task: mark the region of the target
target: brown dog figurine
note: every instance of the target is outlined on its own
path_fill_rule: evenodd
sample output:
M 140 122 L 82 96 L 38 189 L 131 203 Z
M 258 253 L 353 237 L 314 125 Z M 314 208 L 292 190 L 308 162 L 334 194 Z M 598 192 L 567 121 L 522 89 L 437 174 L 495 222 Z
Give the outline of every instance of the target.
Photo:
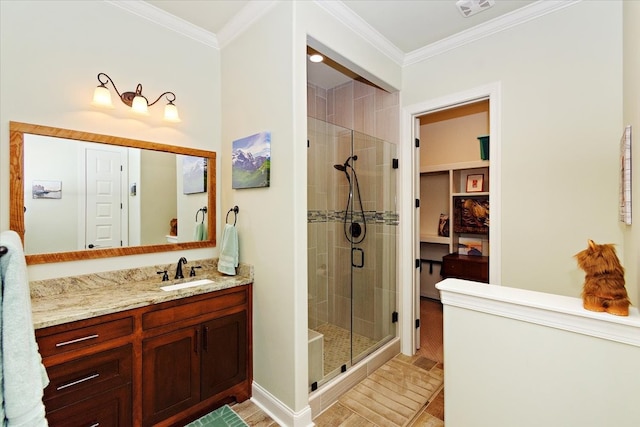
M 604 312 L 621 316 L 628 316 L 630 303 L 625 287 L 624 270 L 618 258 L 613 244 L 597 244 L 588 239 L 588 248 L 574 255 L 579 267 L 586 272 L 582 295 L 584 308 L 591 311 Z

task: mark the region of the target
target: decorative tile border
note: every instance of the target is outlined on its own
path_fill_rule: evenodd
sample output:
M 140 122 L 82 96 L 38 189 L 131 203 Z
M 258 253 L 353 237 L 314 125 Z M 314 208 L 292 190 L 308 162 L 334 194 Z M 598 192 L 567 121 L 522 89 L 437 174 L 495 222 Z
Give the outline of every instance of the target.
M 308 210 L 308 223 L 342 222 L 345 218 L 345 213 L 348 222 L 363 222 L 363 217 L 361 212 L 350 212 L 330 210 Z M 399 224 L 399 215 L 397 212 L 389 211 L 364 211 L 364 217 L 368 223 L 372 223 L 396 226 Z

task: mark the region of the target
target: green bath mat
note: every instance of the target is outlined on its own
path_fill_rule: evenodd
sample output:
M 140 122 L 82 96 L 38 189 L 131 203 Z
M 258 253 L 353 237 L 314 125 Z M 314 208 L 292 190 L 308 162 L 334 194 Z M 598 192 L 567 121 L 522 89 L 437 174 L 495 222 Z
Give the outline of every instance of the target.
M 184 427 L 247 427 L 247 424 L 227 405 L 225 405 L 196 420 L 188 424 Z

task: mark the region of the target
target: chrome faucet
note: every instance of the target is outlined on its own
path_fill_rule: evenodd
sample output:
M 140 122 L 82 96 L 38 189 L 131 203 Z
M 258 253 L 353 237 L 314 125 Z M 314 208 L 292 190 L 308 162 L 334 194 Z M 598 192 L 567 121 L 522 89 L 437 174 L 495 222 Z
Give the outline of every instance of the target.
M 187 263 L 187 259 L 185 257 L 181 257 L 178 261 L 176 272 L 174 279 L 180 279 L 184 278 L 184 276 L 182 270 L 182 265 Z

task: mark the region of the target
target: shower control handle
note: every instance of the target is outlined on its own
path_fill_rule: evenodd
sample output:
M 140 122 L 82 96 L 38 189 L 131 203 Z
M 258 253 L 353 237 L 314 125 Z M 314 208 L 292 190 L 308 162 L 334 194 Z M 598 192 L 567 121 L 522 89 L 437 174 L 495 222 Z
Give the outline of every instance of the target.
M 351 263 L 352 267 L 357 268 L 363 268 L 364 266 L 364 251 L 360 248 L 356 247 L 352 247 L 351 252 Z M 358 257 L 359 259 L 359 264 L 356 263 L 357 259 Z M 354 255 L 359 252 L 359 256 Z

